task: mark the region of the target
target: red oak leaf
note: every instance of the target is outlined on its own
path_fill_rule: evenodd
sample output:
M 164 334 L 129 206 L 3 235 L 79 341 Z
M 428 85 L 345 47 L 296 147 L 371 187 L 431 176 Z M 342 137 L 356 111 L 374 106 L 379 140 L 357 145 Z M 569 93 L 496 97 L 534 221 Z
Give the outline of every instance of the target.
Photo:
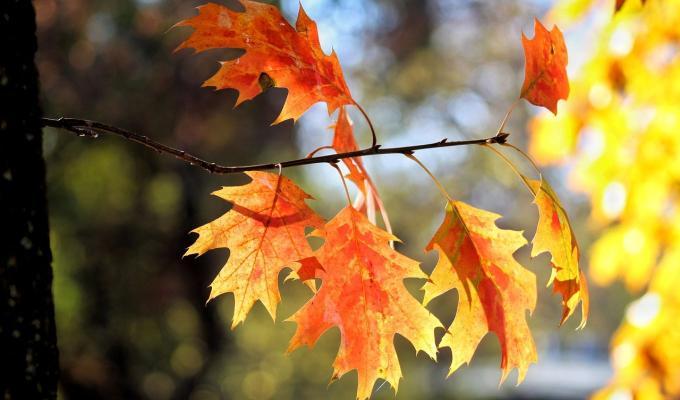
M 417 351 L 425 351 L 431 358 L 435 358 L 437 352 L 434 337 L 434 329 L 441 326 L 438 320 L 415 299 L 409 293 L 403 283 L 404 278 L 428 278 L 420 269 L 418 262 L 398 253 L 389 246 L 389 241 L 397 238 L 370 223 L 365 215 L 351 207 L 346 207 L 318 233 L 324 237 L 325 242 L 315 254 L 325 270 L 320 274 L 322 285 L 314 297 L 289 319 L 299 324 L 289 347 L 289 352 L 302 345 L 313 346 L 321 335 L 334 325 L 340 329 L 341 337 L 340 349 L 334 363 L 334 380 L 353 369 L 358 371 L 358 384 L 357 399 L 368 399 L 377 378 L 383 378 L 396 389 L 402 374 L 393 341 L 397 333 L 409 340 Z
M 451 347 L 452 361 L 449 374 L 453 373 L 464 363 L 469 363 L 480 341 L 490 331 L 496 334 L 501 345 L 502 357 L 501 362 L 502 374 L 501 383 L 505 380 L 511 369 L 517 368 L 519 372 L 518 383 L 523 380 L 530 364 L 536 362 L 537 356 L 534 342 L 526 320 L 526 311 L 532 312 L 536 303 L 536 279 L 534 274 L 524 268 L 514 259 L 513 253 L 527 243 L 520 231 L 500 230 L 493 222 L 501 216 L 456 201 L 447 203 L 445 219 L 426 249 L 439 251 L 439 260 L 428 282 L 423 287 L 425 294 L 424 303 L 452 289 L 458 292 L 459 300 L 455 318 L 441 342 L 439 347 Z
M 329 114 L 342 105 L 355 103 L 346 84 L 336 53 L 325 55 L 320 47 L 316 24 L 306 14 L 300 4 L 296 28 L 291 26 L 274 6 L 249 0 L 240 0 L 245 12 L 237 12 L 226 7 L 211 3 L 198 7 L 199 15 L 180 22 L 175 26 L 190 26 L 196 30 L 177 49 L 193 48 L 198 52 L 218 48 L 245 49 L 245 54 L 235 60 L 223 61 L 217 73 L 205 82 L 203 86 L 213 86 L 217 89 L 232 88 L 239 91 L 237 105 L 256 96 L 271 85 L 288 89 L 288 96 L 280 114 L 274 123 L 278 123 L 291 118 L 297 120 L 312 104 L 323 101 L 327 103 Z
M 567 99 L 569 93 L 569 86 L 566 68 L 568 61 L 567 49 L 561 32 L 556 26 L 549 32 L 536 18 L 535 23 L 535 37 L 530 40 L 522 33 L 522 41 L 526 59 L 525 77 L 520 96 L 526 99 L 534 105 L 546 107 L 556 115 L 558 99 Z

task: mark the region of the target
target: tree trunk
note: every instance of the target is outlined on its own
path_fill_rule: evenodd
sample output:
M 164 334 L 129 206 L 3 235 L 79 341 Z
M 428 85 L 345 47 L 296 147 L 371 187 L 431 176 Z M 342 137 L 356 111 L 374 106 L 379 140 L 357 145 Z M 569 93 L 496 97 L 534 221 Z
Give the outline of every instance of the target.
M 38 78 L 34 58 L 37 47 L 35 15 L 32 3 L 27 0 L 5 0 L 0 2 L 0 308 L 0 395 L 5 399 L 56 399 L 58 372 L 58 353 L 56 342 L 53 299 L 51 290 L 52 276 L 45 185 L 45 167 L 42 152 L 41 111 L 38 99 Z

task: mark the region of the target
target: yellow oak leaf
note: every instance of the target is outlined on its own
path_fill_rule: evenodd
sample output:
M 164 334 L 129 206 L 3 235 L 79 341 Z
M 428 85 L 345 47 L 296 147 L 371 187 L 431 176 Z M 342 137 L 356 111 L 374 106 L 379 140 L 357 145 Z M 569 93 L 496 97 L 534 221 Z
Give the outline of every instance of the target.
M 550 252 L 552 269 L 548 285 L 553 284 L 554 291 L 562 295 L 563 312 L 561 322 L 562 324 L 573 313 L 580 301 L 582 305 L 582 318 L 579 328 L 583 328 L 587 323 L 589 308 L 589 298 L 586 278 L 579 267 L 579 248 L 575 238 L 567 215 L 561 204 L 557 195 L 545 179 L 528 181 L 535 196 L 534 203 L 538 206 L 539 218 L 536 232 L 532 242 L 532 249 L 531 256 L 535 257 L 544 252 Z
M 192 231 L 199 235 L 194 244 L 189 247 L 185 255 L 201 255 L 211 249 L 226 248 L 230 250 L 229 258 L 211 285 L 210 299 L 225 293 L 234 293 L 235 304 L 232 328 L 242 322 L 256 301 L 261 301 L 273 319 L 280 299 L 278 276 L 283 268 L 309 265 L 312 252 L 305 235 L 305 228 L 310 227 L 320 228 L 324 222 L 305 202 L 311 197 L 286 177 L 266 172 L 246 172 L 252 181 L 244 186 L 224 187 L 213 194 L 233 204 L 232 208 L 225 214 L 217 219 Z
M 434 298 L 452 289 L 458 292 L 459 300 L 455 318 L 442 340 L 439 347 L 451 347 L 452 359 L 449 375 L 456 371 L 462 364 L 470 362 L 481 340 L 489 331 L 495 333 L 500 343 L 502 353 L 501 364 L 502 372 L 501 383 L 505 380 L 512 369 L 518 368 L 518 383 L 523 380 L 530 364 L 537 361 L 536 347 L 526 320 L 526 311 L 532 312 L 536 303 L 536 279 L 534 274 L 521 266 L 512 256 L 515 251 L 527 243 L 520 231 L 501 230 L 494 224 L 499 215 L 473 207 L 458 201 L 450 201 L 446 207 L 445 219 L 426 248 L 429 251 L 436 249 L 439 255 L 439 260 L 428 282 L 424 286 L 426 304 Z

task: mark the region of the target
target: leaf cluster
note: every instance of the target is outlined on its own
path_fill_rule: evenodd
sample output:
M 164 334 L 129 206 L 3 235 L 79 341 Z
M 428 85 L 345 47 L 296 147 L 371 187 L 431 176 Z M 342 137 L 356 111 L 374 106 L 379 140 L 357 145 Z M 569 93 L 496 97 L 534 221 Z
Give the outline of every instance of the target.
M 252 306 L 260 300 L 274 319 L 279 301 L 278 275 L 286 268 L 293 270 L 288 277 L 306 283 L 314 295 L 289 319 L 298 324 L 288 351 L 304 345 L 313 346 L 325 331 L 336 326 L 341 332 L 340 348 L 334 363 L 333 380 L 356 368 L 359 378 L 357 398 L 369 398 L 376 380 L 383 379 L 396 389 L 402 374 L 393 341 L 397 333 L 409 340 L 415 348 L 436 360 L 437 348 L 450 347 L 454 355 L 449 373 L 471 360 L 480 341 L 489 332 L 495 333 L 501 345 L 502 381 L 516 367 L 521 383 L 530 364 L 537 361 L 536 349 L 526 319 L 536 306 L 536 276 L 517 262 L 512 254 L 527 243 L 521 232 L 501 229 L 494 223 L 500 216 L 453 199 L 429 170 L 407 149 L 401 151 L 429 174 L 446 199 L 445 219 L 425 249 L 439 254 L 439 261 L 430 277 L 421 270 L 418 262 L 395 251 L 389 215 L 376 186 L 361 158 L 353 153 L 359 150 L 346 107 L 357 106 L 371 127 L 374 150 L 380 147 L 368 116 L 352 97 L 335 52 L 327 56 L 321 49 L 316 25 L 301 6 L 295 26 L 290 25 L 273 6 L 249 0 L 242 0 L 243 12 L 214 4 L 200 6 L 198 15 L 176 24 L 193 28 L 191 35 L 178 47 L 203 51 L 216 48 L 239 48 L 246 52 L 234 60 L 222 61 L 216 74 L 203 84 L 218 89 L 232 88 L 239 92 L 237 104 L 254 97 L 271 86 L 288 89 L 288 96 L 276 123 L 300 117 L 313 103 L 326 102 L 329 116 L 337 112 L 333 142 L 313 152 L 328 149 L 340 154 L 353 154 L 330 162 L 340 173 L 340 160 L 348 178 L 358 189 L 358 197 L 352 201 L 342 172 L 348 205 L 327 222 L 305 203 L 312 197 L 281 173 L 255 171 L 246 172 L 252 181 L 244 186 L 226 187 L 212 193 L 232 204 L 232 208 L 219 218 L 194 230 L 199 236 L 186 253 L 200 255 L 214 248 L 229 248 L 230 257 L 211 285 L 210 299 L 225 293 L 233 293 L 236 301 L 232 328 L 243 322 Z M 519 173 L 505 155 L 493 146 L 506 143 L 505 125 L 514 107 L 514 103 L 501 123 L 495 139 L 482 144 L 506 160 L 532 194 L 539 213 L 538 228 L 533 241 L 532 257 L 547 251 L 551 254 L 552 273 L 549 283 L 562 298 L 562 323 L 582 304 L 584 326 L 588 315 L 588 293 L 585 279 L 579 268 L 579 249 L 568 218 L 554 191 L 545 179 L 532 180 Z M 566 74 L 567 52 L 561 32 L 556 27 L 549 31 L 537 19 L 534 39 L 522 38 L 526 60 L 525 80 L 519 97 L 557 113 L 557 102 L 568 97 L 569 85 Z M 458 292 L 459 302 L 452 325 L 447 328 L 424 306 L 434 298 L 453 290 Z M 423 278 L 424 301 L 419 301 L 406 290 L 403 279 Z M 313 251 L 304 232 L 310 228 L 324 243 Z M 434 332 L 439 328 L 447 329 L 444 338 L 436 344 Z M 384 228 L 377 226 L 380 213 Z

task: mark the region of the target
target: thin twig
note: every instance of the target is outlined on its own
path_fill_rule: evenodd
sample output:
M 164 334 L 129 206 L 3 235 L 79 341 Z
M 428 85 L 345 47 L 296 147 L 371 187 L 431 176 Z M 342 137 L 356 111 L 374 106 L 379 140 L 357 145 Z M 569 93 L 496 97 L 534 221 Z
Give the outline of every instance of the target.
M 60 118 L 42 118 L 43 126 L 63 129 L 81 136 L 96 138 L 100 134 L 104 133 L 116 135 L 141 144 L 157 152 L 171 155 L 185 162 L 202 168 L 212 173 L 219 174 L 228 174 L 259 170 L 266 170 L 329 162 L 333 163 L 345 158 L 360 157 L 389 154 L 410 154 L 418 150 L 469 145 L 504 144 L 508 135 L 503 133 L 499 135 L 482 139 L 455 141 L 442 140 L 437 142 L 399 147 L 383 148 L 379 145 L 364 149 L 349 152 L 297 159 L 280 162 L 237 166 L 225 166 L 204 160 L 186 152 L 166 145 L 139 134 L 117 127 L 94 121 L 64 117 Z

